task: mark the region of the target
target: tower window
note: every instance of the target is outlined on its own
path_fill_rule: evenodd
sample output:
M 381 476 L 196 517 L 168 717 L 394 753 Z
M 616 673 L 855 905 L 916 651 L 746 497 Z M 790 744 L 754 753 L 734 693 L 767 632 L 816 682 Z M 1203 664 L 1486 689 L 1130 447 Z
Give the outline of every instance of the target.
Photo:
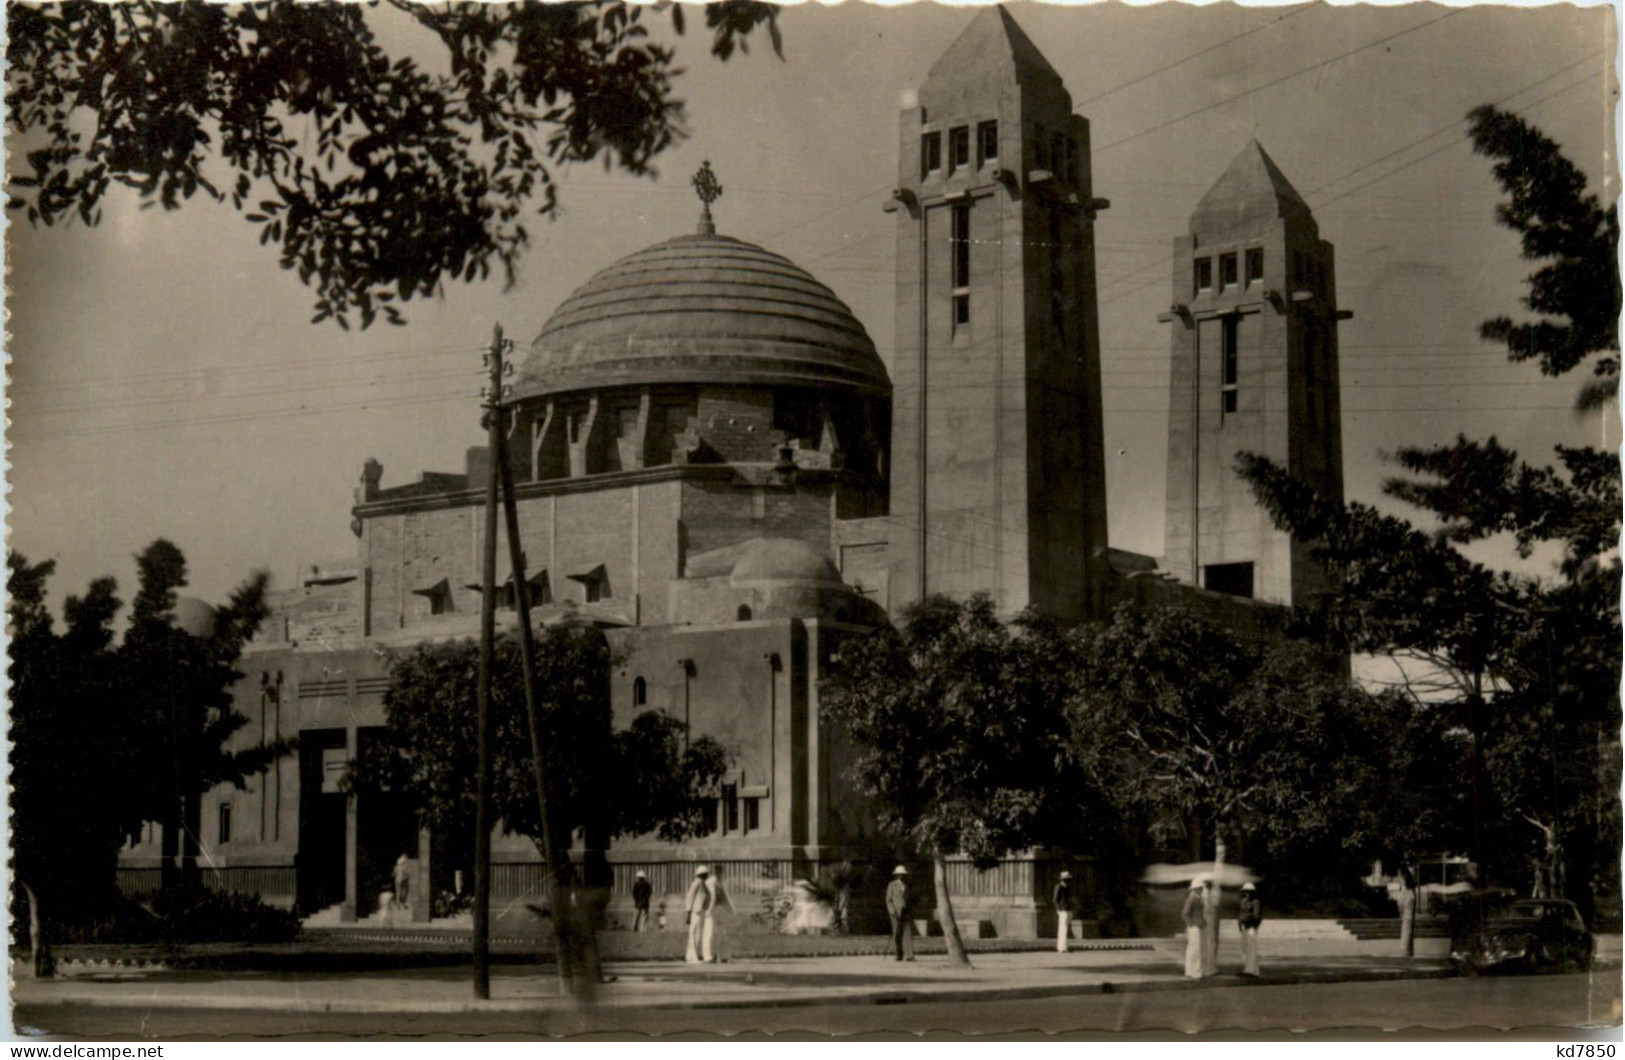
M 736 785 L 723 785 L 721 798 L 722 806 L 722 831 L 726 834 L 740 831 L 738 790 Z
M 984 166 L 997 160 L 999 152 L 998 145 L 998 130 L 996 121 L 985 121 L 978 124 L 978 149 L 980 164 Z
M 942 165 L 941 150 L 941 133 L 935 131 L 922 134 L 921 143 L 921 176 L 923 180 L 931 174 L 940 170 Z
M 647 683 L 644 677 L 638 676 L 633 683 L 633 706 L 640 707 L 647 705 Z
M 1077 139 L 1069 137 L 1066 141 L 1066 156 L 1065 179 L 1067 183 L 1074 185 L 1079 184 L 1079 145 Z
M 1047 133 L 1043 125 L 1035 125 L 1033 137 L 1034 151 L 1034 163 L 1036 169 L 1049 169 L 1050 161 L 1048 148 L 1049 144 Z
M 1204 587 L 1208 590 L 1238 597 L 1252 598 L 1254 594 L 1254 565 L 1250 561 L 1240 563 L 1214 564 L 1204 566 Z
M 952 209 L 951 224 L 953 307 L 953 323 L 957 326 L 968 324 L 970 318 L 969 307 L 970 263 L 970 204 L 956 204 Z
M 1220 279 L 1221 290 L 1227 290 L 1236 286 L 1238 281 L 1238 262 L 1236 253 L 1228 253 L 1219 255 Z
M 969 167 L 970 161 L 970 135 L 968 126 L 958 126 L 949 131 L 949 162 L 950 172 L 955 172 Z
M 223 845 L 231 842 L 232 809 L 231 804 L 223 802 L 218 806 L 217 843 Z
M 1311 331 L 1306 330 L 1303 345 L 1305 400 L 1308 424 L 1312 428 L 1318 427 L 1319 413 L 1319 402 L 1317 373 L 1318 347 L 1315 334 Z
M 1056 171 L 1064 173 L 1066 142 L 1066 137 L 1060 132 L 1052 134 L 1051 143 L 1051 156 L 1053 167 Z
M 1211 291 L 1213 284 L 1213 278 L 1212 259 L 1208 257 L 1202 257 L 1195 260 L 1194 265 L 1194 280 L 1195 288 L 1198 293 Z
M 1224 414 L 1235 414 L 1238 409 L 1238 330 L 1239 318 L 1235 316 L 1227 316 L 1222 321 L 1221 398 L 1221 409 Z
M 1302 289 L 1305 284 L 1305 258 L 1301 251 L 1293 250 L 1292 255 L 1292 282 L 1295 289 Z
M 747 604 L 741 604 L 736 611 L 736 619 L 742 622 L 751 620 L 753 616 L 752 608 Z
M 1249 286 L 1262 281 L 1264 269 L 1264 252 L 1262 248 L 1251 248 L 1246 251 L 1245 259 L 1246 269 L 1246 281 Z

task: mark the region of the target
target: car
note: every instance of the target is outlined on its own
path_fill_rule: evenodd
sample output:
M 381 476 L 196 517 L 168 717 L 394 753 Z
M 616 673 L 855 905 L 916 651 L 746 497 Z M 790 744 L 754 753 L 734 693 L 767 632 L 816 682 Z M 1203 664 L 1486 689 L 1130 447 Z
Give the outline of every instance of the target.
M 1458 968 L 1472 975 L 1493 971 L 1533 972 L 1550 967 L 1561 968 L 1571 963 L 1583 970 L 1590 967 L 1595 943 L 1574 903 L 1559 899 L 1525 899 L 1502 902 L 1481 898 L 1476 901 L 1458 902 L 1452 910 L 1452 960 Z

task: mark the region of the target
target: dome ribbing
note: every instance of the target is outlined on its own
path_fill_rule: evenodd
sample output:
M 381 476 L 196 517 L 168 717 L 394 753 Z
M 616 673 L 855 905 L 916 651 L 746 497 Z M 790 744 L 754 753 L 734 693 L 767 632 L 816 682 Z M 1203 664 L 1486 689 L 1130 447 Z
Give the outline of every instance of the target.
M 605 268 L 567 298 L 544 325 L 514 386 L 519 399 L 580 390 L 633 385 L 703 383 L 848 387 L 868 392 L 890 393 L 888 377 L 864 328 L 829 289 L 784 257 L 731 237 L 703 233 L 675 238 L 637 252 Z

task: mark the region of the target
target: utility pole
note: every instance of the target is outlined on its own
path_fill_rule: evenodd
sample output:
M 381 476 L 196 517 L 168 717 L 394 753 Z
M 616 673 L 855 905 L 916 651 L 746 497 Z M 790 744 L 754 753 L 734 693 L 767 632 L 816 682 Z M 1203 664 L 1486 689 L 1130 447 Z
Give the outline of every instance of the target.
M 530 617 L 529 586 L 519 529 L 516 495 L 504 428 L 497 439 L 495 463 L 500 482 L 519 635 L 522 670 L 533 773 L 539 815 L 544 876 L 555 929 L 558 971 L 564 995 L 582 997 L 591 994 L 596 984 L 597 970 L 576 959 L 580 956 L 576 935 L 592 928 L 577 922 L 570 880 L 560 878 L 559 852 L 551 831 L 534 669 L 534 641 Z
M 482 595 L 478 665 L 477 720 L 477 800 L 476 804 L 473 933 L 474 995 L 479 1000 L 490 998 L 489 944 L 492 807 L 491 719 L 490 706 L 495 632 L 495 576 L 497 537 L 498 456 L 502 444 L 503 334 L 500 323 L 494 327 L 492 346 L 485 358 L 490 380 L 483 394 L 491 464 L 486 488 L 482 566 Z

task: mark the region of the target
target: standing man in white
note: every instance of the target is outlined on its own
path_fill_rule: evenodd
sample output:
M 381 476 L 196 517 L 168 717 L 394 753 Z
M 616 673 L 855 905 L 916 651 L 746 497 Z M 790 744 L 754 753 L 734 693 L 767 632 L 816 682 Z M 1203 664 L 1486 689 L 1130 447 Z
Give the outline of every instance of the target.
M 1053 901 L 1057 917 L 1057 933 L 1056 948 L 1059 953 L 1069 952 L 1070 925 L 1072 904 L 1071 884 L 1072 874 L 1068 871 L 1062 871 L 1053 893 Z
M 695 878 L 688 889 L 685 904 L 688 939 L 685 959 L 687 963 L 714 963 L 715 959 L 712 951 L 713 933 L 713 914 L 716 896 L 707 865 L 696 867 Z
M 1191 882 L 1188 894 L 1182 908 L 1182 918 L 1186 928 L 1186 945 L 1184 965 L 1184 973 L 1187 978 L 1202 978 L 1203 939 L 1206 916 L 1205 881 L 1199 876 Z

